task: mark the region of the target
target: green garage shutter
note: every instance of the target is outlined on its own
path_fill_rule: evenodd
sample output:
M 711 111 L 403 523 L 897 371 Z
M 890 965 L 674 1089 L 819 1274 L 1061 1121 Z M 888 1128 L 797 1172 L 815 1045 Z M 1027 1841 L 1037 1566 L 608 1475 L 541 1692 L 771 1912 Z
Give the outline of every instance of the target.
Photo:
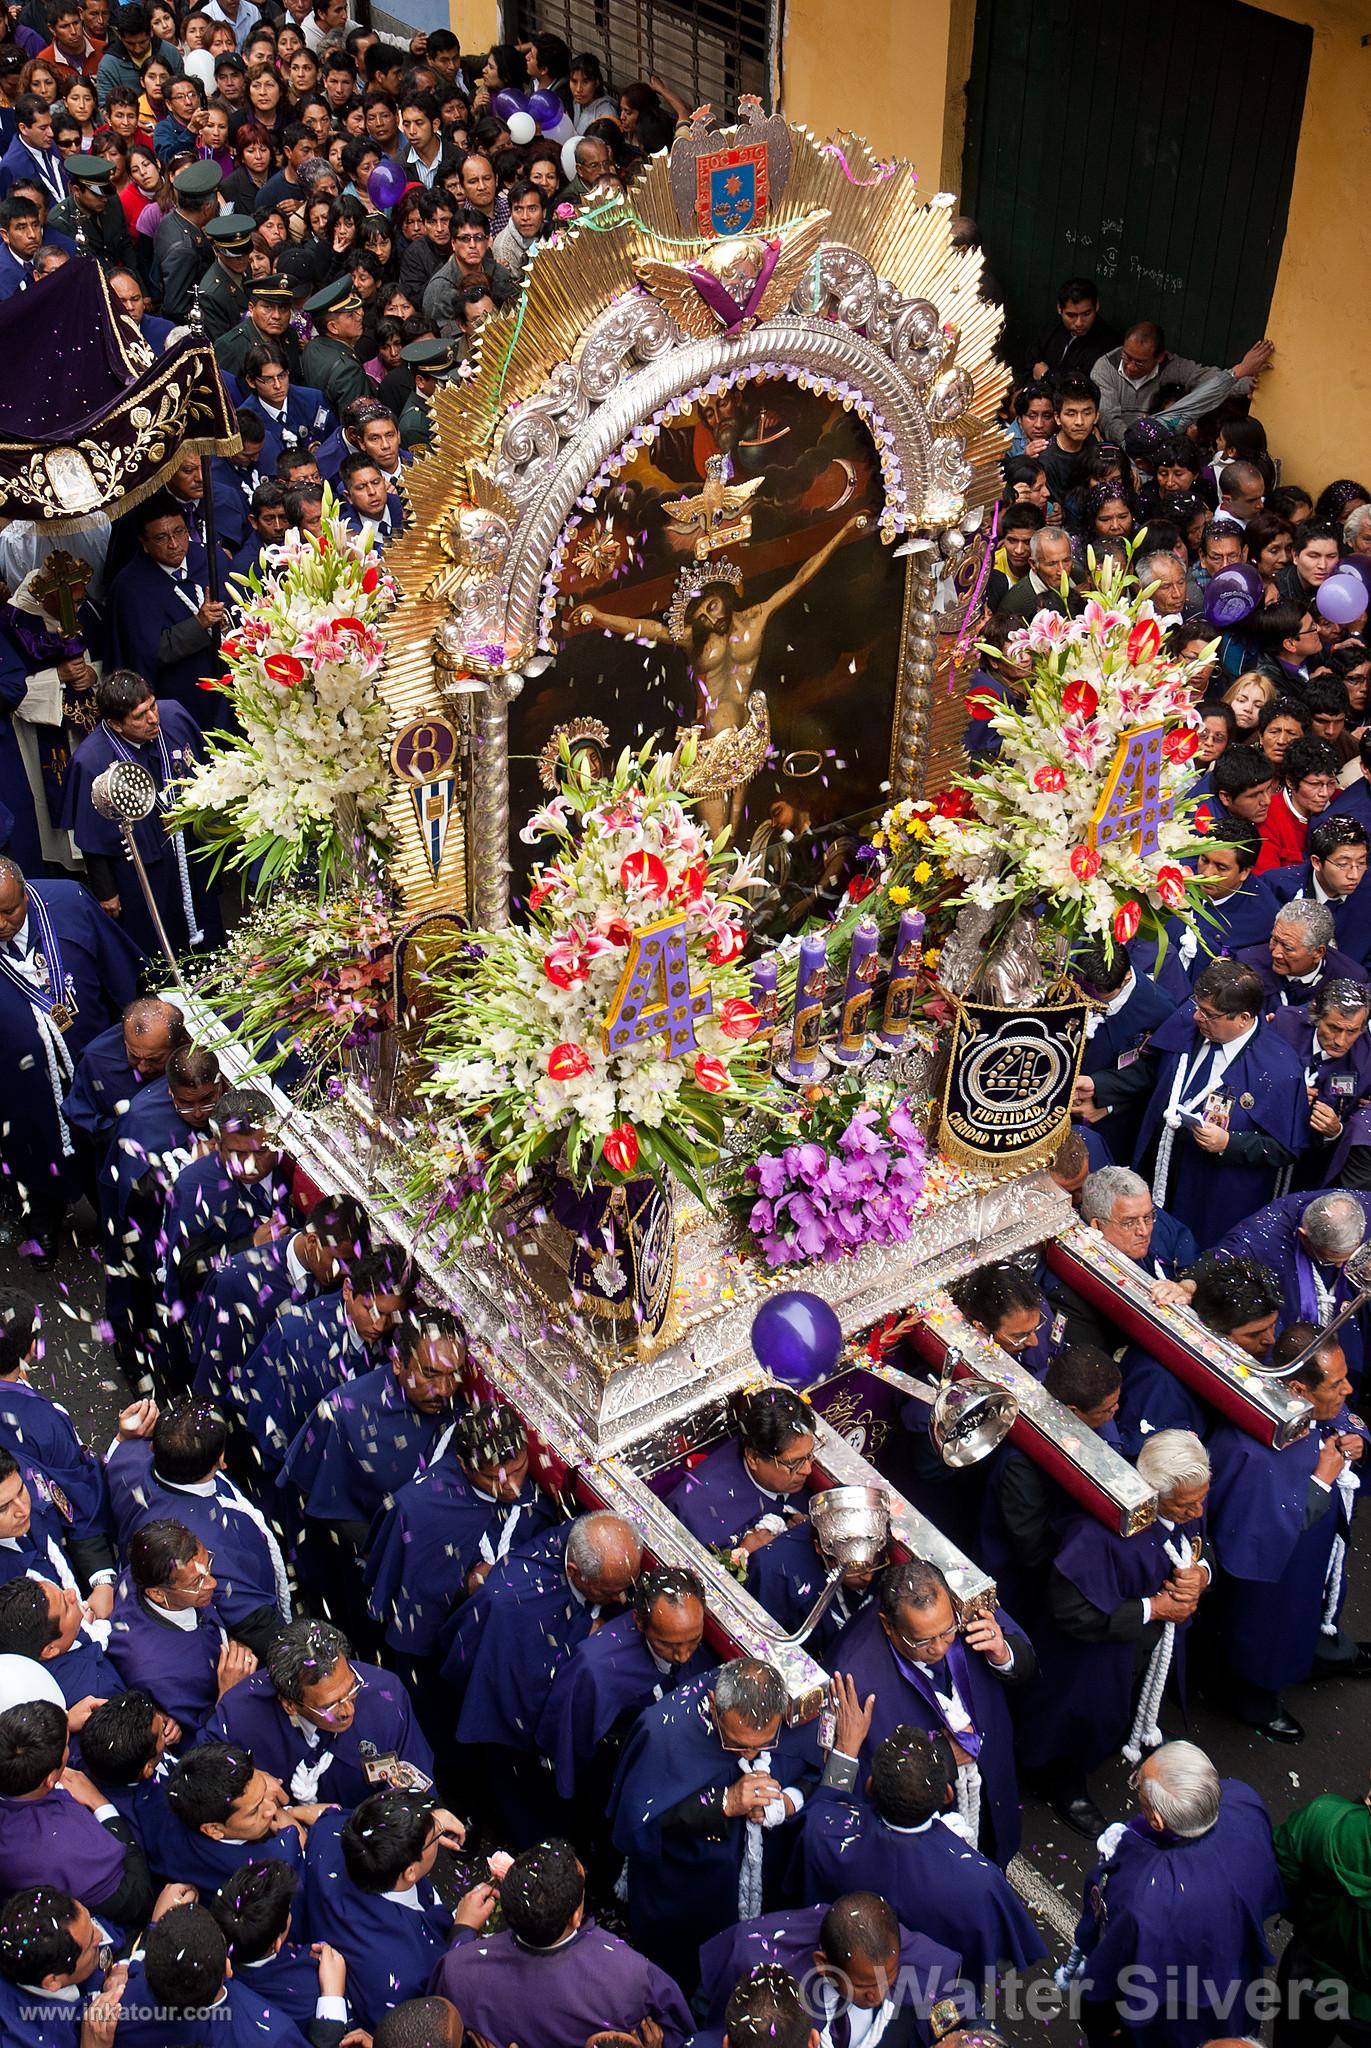
M 988 264 L 1006 298 L 1009 360 L 1021 367 L 1052 321 L 1057 285 L 1073 273 L 1097 279 L 1104 317 L 1121 330 L 1133 319 L 1158 318 L 1174 351 L 1207 363 L 1230 364 L 1264 331 L 1285 231 L 1313 31 L 1233 0 L 1154 0 L 1143 10 L 1099 6 L 1098 0 L 978 0 L 960 204 L 978 221 Z

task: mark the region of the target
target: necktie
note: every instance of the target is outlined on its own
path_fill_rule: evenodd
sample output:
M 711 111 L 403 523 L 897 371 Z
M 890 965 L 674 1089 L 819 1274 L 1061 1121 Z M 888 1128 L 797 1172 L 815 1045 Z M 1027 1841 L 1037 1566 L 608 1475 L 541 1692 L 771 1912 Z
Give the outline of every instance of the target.
M 944 1698 L 950 1697 L 953 1691 L 953 1685 L 947 1669 L 946 1658 L 930 1663 L 926 1667 L 930 1680 L 938 1694 Z
M 1182 1098 L 1187 1099 L 1199 1091 L 1203 1075 L 1206 1086 L 1210 1078 L 1209 1069 L 1219 1049 L 1207 1043 L 1201 1046 L 1182 1091 Z
M 16 961 L 22 961 L 27 957 L 25 952 L 16 939 L 11 939 L 6 944 L 6 950 L 8 957 Z
M 850 2048 L 852 2027 L 849 2008 L 845 2005 L 838 2008 L 831 2019 L 826 2030 L 831 2048 Z

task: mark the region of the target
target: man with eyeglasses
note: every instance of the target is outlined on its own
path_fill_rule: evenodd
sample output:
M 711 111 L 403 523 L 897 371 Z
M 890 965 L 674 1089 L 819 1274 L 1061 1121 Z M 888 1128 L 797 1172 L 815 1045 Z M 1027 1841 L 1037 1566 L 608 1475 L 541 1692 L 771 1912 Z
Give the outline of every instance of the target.
M 635 1946 L 674 1978 L 689 1998 L 700 1980 L 700 1944 L 777 1903 L 796 1833 L 794 1824 L 818 1778 L 817 1723 L 786 1725 L 786 1685 L 775 1667 L 754 1657 L 738 1657 L 713 1674 L 701 1674 L 643 1711 L 629 1735 L 607 1808 L 615 1845 L 627 1858 L 630 1936 Z
M 1017 1851 L 1022 1828 L 1007 1691 L 1026 1685 L 1038 1667 L 1029 1641 L 1003 1610 L 960 1615 L 944 1573 L 932 1563 L 913 1557 L 886 1570 L 878 1602 L 863 1610 L 838 1639 L 831 1654 L 831 1668 L 851 1678 L 861 1696 L 874 1695 L 876 1710 L 858 1762 L 862 1773 L 870 1770 L 872 1751 L 903 1723 L 944 1735 L 956 1766 L 957 1807 L 974 1842 L 1003 1868 Z
M 224 719 L 214 708 L 225 701 L 199 687 L 226 611 L 223 603 L 211 595 L 205 551 L 192 539 L 184 505 L 169 492 L 156 492 L 134 512 L 141 549 L 111 581 L 108 602 L 112 665 L 130 670 L 146 679 L 159 699 L 172 699 L 201 726 Z
M 1088 1175 L 1082 1187 L 1079 1208 L 1082 1221 L 1153 1279 L 1170 1281 L 1195 1262 L 1199 1252 L 1190 1229 L 1165 1211 L 1156 1209 L 1147 1181 L 1126 1166 L 1107 1165 Z M 1055 1310 L 1065 1317 L 1065 1341 L 1093 1344 L 1113 1353 L 1123 1340 L 1107 1317 L 1052 1268 L 1044 1267 L 1043 1290 Z
M 199 1739 L 224 1693 L 257 1670 L 257 1656 L 243 1643 L 230 1639 L 218 1606 L 213 1554 L 180 1520 L 158 1519 L 138 1530 L 128 1547 L 128 1562 L 117 1589 L 107 1654 L 127 1689 L 144 1691 L 177 1723 L 187 1744 Z
M 300 1619 L 281 1632 L 268 1650 L 265 1669 L 245 1678 L 222 1697 L 210 1729 L 211 1736 L 249 1747 L 260 1766 L 279 1779 L 293 1800 L 327 1800 L 351 1807 L 380 1786 L 427 1792 L 433 1781 L 433 1754 L 415 1719 L 409 1696 L 399 1678 L 378 1666 L 356 1661 L 346 1636 L 324 1621 Z
M 452 222 L 450 258 L 434 271 L 424 290 L 422 312 L 440 333 L 451 333 L 459 317 L 458 308 L 464 288 L 477 285 L 488 292 L 497 306 L 506 302 L 517 290 L 517 281 L 492 257 L 488 218 L 473 207 L 460 208 Z

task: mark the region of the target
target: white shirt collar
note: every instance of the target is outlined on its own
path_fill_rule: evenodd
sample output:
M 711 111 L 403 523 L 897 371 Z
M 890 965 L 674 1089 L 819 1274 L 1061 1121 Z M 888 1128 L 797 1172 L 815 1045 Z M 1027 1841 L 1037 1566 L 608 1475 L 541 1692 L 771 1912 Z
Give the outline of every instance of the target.
M 24 953 L 29 952 L 30 942 L 30 920 L 27 915 L 22 925 L 14 935 L 11 943 L 17 943 Z
M 293 1235 L 287 1246 L 285 1262 L 287 1275 L 296 1291 L 303 1291 L 312 1285 L 312 1278 L 296 1250 L 296 1239 Z
M 166 1482 L 153 1468 L 153 1475 L 159 1485 L 173 1492 L 179 1492 L 207 1499 L 214 1498 L 216 1494 L 216 1475 L 212 1475 L 209 1479 L 199 1482 L 184 1482 L 180 1483 Z
M 181 1610 L 171 1610 L 145 1599 L 145 1605 L 159 1619 L 186 1633 L 193 1632 L 198 1625 L 200 1610 L 193 1608 Z
M 74 1983 L 51 1989 L 22 1983 L 18 1988 L 26 1992 L 36 2000 L 45 2002 L 58 2001 L 68 2004 L 76 2004 L 81 1996 L 81 1987 Z
M 404 1889 L 384 1892 L 381 1896 L 389 1902 L 419 1913 L 424 1907 L 416 1884 Z
M 1111 1019 L 1118 1014 L 1127 1003 L 1136 988 L 1136 977 L 1131 968 L 1124 982 L 1105 1007 L 1104 1014 L 1105 1019 Z

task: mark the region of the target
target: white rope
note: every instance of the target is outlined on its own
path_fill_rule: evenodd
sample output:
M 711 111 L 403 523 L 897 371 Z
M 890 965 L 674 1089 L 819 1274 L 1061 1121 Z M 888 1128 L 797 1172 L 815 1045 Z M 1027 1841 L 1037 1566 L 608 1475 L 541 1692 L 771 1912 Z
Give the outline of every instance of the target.
M 1174 1655 L 1176 1623 L 1169 1621 L 1163 1624 L 1161 1635 L 1154 1648 L 1140 1688 L 1137 1705 L 1128 1738 L 1122 1748 L 1123 1759 L 1135 1765 L 1141 1762 L 1144 1750 L 1160 1746 L 1164 1739 L 1159 1723 L 1160 1710 Z M 1176 1569 L 1184 1569 L 1192 1560 L 1179 1548 L 1166 1541 L 1163 1546 L 1164 1554 Z

